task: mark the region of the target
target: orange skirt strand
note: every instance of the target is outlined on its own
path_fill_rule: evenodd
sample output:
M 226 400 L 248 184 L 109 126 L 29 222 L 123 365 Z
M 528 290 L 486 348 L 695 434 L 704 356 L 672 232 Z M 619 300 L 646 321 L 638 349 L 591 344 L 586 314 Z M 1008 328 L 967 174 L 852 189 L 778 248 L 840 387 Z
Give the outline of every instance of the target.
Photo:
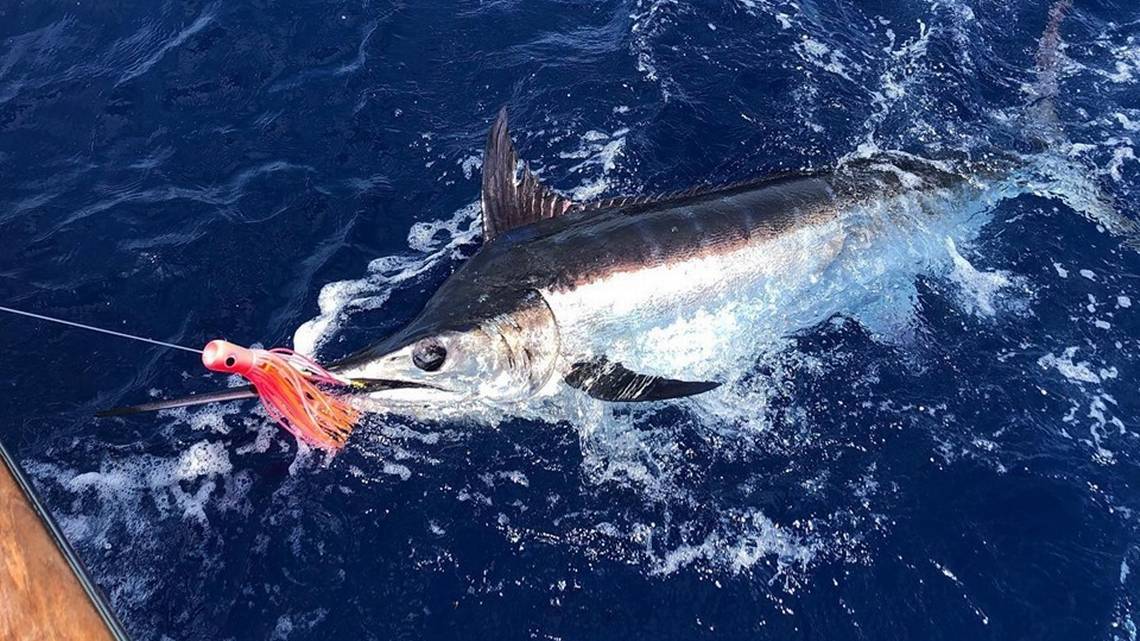
M 203 364 L 212 371 L 237 374 L 247 379 L 254 387 L 267 413 L 285 429 L 310 445 L 332 451 L 340 450 L 346 443 L 360 416 L 359 412 L 340 395 L 327 390 L 351 385 L 306 357 L 286 349 L 267 350 L 244 348 L 222 340 L 215 340 L 207 344 L 202 353 Z

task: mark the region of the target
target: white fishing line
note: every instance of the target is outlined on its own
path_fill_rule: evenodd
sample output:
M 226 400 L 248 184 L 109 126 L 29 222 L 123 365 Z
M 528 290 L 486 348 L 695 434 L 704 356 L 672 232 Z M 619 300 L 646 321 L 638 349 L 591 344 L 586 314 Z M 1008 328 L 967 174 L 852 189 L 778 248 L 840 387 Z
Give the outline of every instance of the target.
M 201 349 L 196 349 L 180 345 L 130 334 L 48 316 L 7 307 L 0 306 L 0 311 L 79 328 L 156 345 L 169 348 L 177 349 L 198 354 L 202 353 Z

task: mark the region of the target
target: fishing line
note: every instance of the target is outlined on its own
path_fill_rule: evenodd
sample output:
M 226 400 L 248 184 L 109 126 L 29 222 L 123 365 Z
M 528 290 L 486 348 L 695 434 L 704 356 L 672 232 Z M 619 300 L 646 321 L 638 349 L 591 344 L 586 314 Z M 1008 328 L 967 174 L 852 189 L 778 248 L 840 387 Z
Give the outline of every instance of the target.
M 202 350 L 130 334 L 48 316 L 7 307 L 0 306 L 0 311 L 47 321 L 120 337 L 148 343 L 164 347 L 176 349 L 194 353 L 201 354 Z

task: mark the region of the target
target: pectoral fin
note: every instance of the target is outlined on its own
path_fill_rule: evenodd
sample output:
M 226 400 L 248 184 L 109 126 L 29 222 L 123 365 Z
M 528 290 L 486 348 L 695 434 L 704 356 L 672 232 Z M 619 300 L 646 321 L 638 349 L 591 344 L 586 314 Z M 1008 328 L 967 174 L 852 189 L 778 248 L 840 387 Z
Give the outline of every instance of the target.
M 676 380 L 633 372 L 619 363 L 614 363 L 603 357 L 588 361 L 576 363 L 565 377 L 567 384 L 588 394 L 596 399 L 614 402 L 638 402 L 653 401 L 697 395 L 718 387 L 721 383 L 704 381 L 693 382 Z

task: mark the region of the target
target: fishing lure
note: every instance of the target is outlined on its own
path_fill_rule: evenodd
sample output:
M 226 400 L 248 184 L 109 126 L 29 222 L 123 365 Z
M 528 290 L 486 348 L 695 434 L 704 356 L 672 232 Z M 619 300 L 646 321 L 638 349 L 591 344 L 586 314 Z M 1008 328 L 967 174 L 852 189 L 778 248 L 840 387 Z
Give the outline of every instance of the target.
M 204 366 L 212 371 L 243 376 L 253 387 L 237 388 L 218 392 L 103 411 L 95 414 L 102 417 L 123 416 L 143 412 L 216 402 L 258 397 L 269 416 L 294 436 L 312 446 L 331 451 L 339 450 L 345 445 L 361 414 L 346 399 L 346 393 L 369 388 L 368 382 L 348 379 L 334 374 L 308 357 L 285 348 L 265 349 L 245 348 L 223 340 L 210 341 L 203 350 L 8 307 L 0 305 L 0 312 L 28 317 L 160 346 L 200 354 Z M 394 382 L 373 381 L 371 385 L 392 386 Z
M 251 382 L 268 415 L 293 435 L 311 445 L 328 450 L 338 450 L 344 446 L 361 414 L 345 400 L 334 393 L 337 388 L 352 388 L 354 383 L 328 371 L 310 358 L 285 348 L 269 349 L 245 348 L 223 340 L 215 340 L 208 343 L 202 351 L 202 364 L 211 371 L 239 375 Z

